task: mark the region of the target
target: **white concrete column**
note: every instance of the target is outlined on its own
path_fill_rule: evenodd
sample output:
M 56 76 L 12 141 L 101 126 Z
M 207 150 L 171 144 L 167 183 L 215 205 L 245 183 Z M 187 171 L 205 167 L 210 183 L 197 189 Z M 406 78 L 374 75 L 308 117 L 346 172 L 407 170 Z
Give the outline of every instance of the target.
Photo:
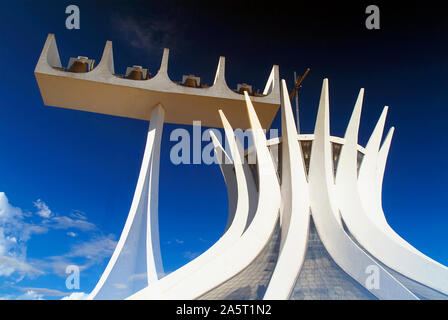
M 109 262 L 97 285 L 91 293 L 88 299 L 123 299 L 158 280 L 163 274 L 163 267 L 161 257 L 158 224 L 158 191 L 160 148 L 165 111 L 161 104 L 157 104 L 152 111 L 145 149 L 139 176 L 128 216 L 120 238 Z
M 305 258 L 306 248 L 308 241 L 309 215 L 309 193 L 304 164 L 299 144 L 297 140 L 297 129 L 294 122 L 294 118 L 287 88 L 285 80 L 281 80 L 281 84 L 282 132 L 282 177 L 281 192 L 283 205 L 281 211 L 281 244 L 279 257 L 264 297 L 265 300 L 278 299 L 288 299 L 293 288 L 302 266 Z
M 148 284 L 161 278 L 164 274 L 160 248 L 158 217 L 158 201 L 159 179 L 160 153 L 161 141 L 165 111 L 161 104 L 158 104 L 152 112 L 148 135 L 148 139 L 146 148 L 151 147 L 150 165 L 149 166 L 147 175 L 148 183 L 148 191 L 147 195 L 149 203 L 147 207 L 147 231 L 148 235 L 146 239 L 147 243 L 146 249 L 147 266 Z M 149 135 L 153 136 L 152 141 L 148 147 Z

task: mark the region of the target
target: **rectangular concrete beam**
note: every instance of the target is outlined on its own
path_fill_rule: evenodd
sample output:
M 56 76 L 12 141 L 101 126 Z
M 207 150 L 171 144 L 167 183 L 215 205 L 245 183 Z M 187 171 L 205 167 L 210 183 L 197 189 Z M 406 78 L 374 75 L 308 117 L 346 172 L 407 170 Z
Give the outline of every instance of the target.
M 36 79 L 45 105 L 138 119 L 149 120 L 153 107 L 160 103 L 164 106 L 166 111 L 165 122 L 171 123 L 191 125 L 193 121 L 201 121 L 203 126 L 216 127 L 222 127 L 217 109 L 223 110 L 234 128 L 246 129 L 250 127 L 243 95 L 235 92 L 228 88 L 224 78 L 225 64 L 225 57 L 220 57 L 214 84 L 207 88 L 193 88 L 180 85 L 170 80 L 167 74 L 169 49 L 164 49 L 160 70 L 153 78 L 146 80 L 132 80 L 115 76 L 113 63 L 112 42 L 107 42 L 100 62 L 92 71 L 84 73 L 74 73 L 61 70 L 61 65 L 54 35 L 50 34 L 47 39 L 35 70 Z M 269 128 L 279 108 L 280 100 L 278 65 L 273 68 L 262 97 L 251 96 L 252 101 L 263 128 Z

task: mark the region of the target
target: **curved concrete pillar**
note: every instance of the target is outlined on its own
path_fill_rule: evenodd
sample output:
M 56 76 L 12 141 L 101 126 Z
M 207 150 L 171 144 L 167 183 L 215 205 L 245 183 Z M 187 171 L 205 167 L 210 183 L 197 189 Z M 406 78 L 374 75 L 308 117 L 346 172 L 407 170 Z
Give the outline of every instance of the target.
M 394 127 L 391 127 L 377 155 L 376 178 L 374 182 L 375 186 L 371 193 L 364 193 L 362 189 L 360 188 L 361 199 L 367 210 L 372 210 L 373 212 L 368 216 L 375 217 L 376 215 L 378 225 L 386 234 L 395 240 L 400 244 L 408 248 L 426 259 L 430 263 L 434 263 L 437 265 L 442 265 L 420 252 L 394 231 L 389 225 L 386 219 L 382 206 L 382 188 L 384 173 L 394 131 Z M 395 273 L 394 276 L 414 293 L 426 299 L 434 299 L 439 300 L 448 298 L 448 296 L 434 290 L 430 288 L 410 280 L 399 274 Z
M 388 154 L 394 131 L 393 126 L 389 131 L 379 151 L 379 144 L 368 143 L 366 150 L 365 158 L 366 162 L 360 166 L 360 175 L 358 179 L 358 187 L 362 202 L 370 220 L 381 230 L 400 244 L 417 254 L 426 257 L 423 254 L 398 235 L 389 225 L 386 219 L 382 206 L 382 198 L 381 196 L 384 173 Z M 369 141 L 377 140 L 374 136 L 382 136 L 379 132 L 383 128 L 377 129 L 377 125 Z M 382 121 L 379 121 L 380 126 Z
M 385 164 L 392 134 L 386 139 L 384 147 L 379 158 L 379 149 L 386 116 L 387 106 L 381 116 L 368 142 L 365 155 L 360 168 L 359 177 L 357 182 L 351 177 L 347 180 L 349 169 L 342 171 L 338 168 L 338 173 L 341 177 L 337 184 L 340 189 L 340 194 L 350 194 L 350 202 L 344 201 L 345 207 L 351 206 L 352 210 L 341 210 L 345 221 L 351 233 L 362 246 L 372 255 L 391 269 L 406 277 L 440 292 L 448 295 L 448 268 L 427 257 L 409 244 L 392 230 L 386 220 L 381 205 L 381 187 Z M 344 165 L 349 166 L 348 160 L 340 161 L 339 166 Z M 348 150 L 350 146 L 346 143 L 342 149 L 341 158 L 344 149 Z
M 309 220 L 309 196 L 307 180 L 305 173 L 304 162 L 297 138 L 297 131 L 285 80 L 281 80 L 281 92 L 282 102 L 281 106 L 282 114 L 282 174 L 281 193 L 282 197 L 281 224 L 281 237 L 280 252 L 277 263 L 265 294 L 264 299 L 288 299 L 304 260 L 308 236 Z
M 229 202 L 229 213 L 225 231 L 227 231 L 233 222 L 237 206 L 238 195 L 237 184 L 234 165 L 232 159 L 228 156 L 223 147 L 211 130 L 211 136 L 215 151 L 226 185 Z M 247 162 L 242 160 L 241 159 L 245 178 L 249 200 L 249 211 L 247 215 L 247 220 L 245 230 L 250 224 L 256 211 L 258 199 L 258 193 L 254 179 Z M 235 140 L 239 150 L 243 150 L 236 138 Z
M 133 295 L 128 299 L 194 299 L 211 290 L 242 271 L 261 253 L 273 234 L 278 218 L 278 212 L 280 205 L 280 191 L 273 162 L 266 144 L 266 138 L 249 97 L 245 92 L 247 110 L 252 130 L 257 157 L 257 163 L 259 175 L 259 194 L 257 211 L 252 222 L 240 238 L 227 250 L 218 255 L 214 255 L 213 259 L 195 272 L 188 273 L 188 277 L 176 282 L 171 282 L 167 285 L 167 277 Z M 226 122 L 223 117 L 223 124 L 227 126 Z
M 143 159 L 137 184 L 128 217 L 117 245 L 108 264 L 99 281 L 89 296 L 89 299 L 123 299 L 145 286 L 158 280 L 163 274 L 163 269 L 160 250 L 158 223 L 158 191 L 160 147 L 164 116 L 164 110 L 161 105 L 157 105 L 152 112 Z
M 221 115 L 227 138 L 230 146 L 230 150 L 233 160 L 234 173 L 232 168 L 229 175 L 233 174 L 236 177 L 235 182 L 236 189 L 228 189 L 232 199 L 236 200 L 236 210 L 232 215 L 231 224 L 227 230 L 215 244 L 206 251 L 196 258 L 159 281 L 159 282 L 146 290 L 146 295 L 155 293 L 162 295 L 166 292 L 171 292 L 176 285 L 182 282 L 188 282 L 193 275 L 197 275 L 198 270 L 203 268 L 214 259 L 221 254 L 232 248 L 235 243 L 241 236 L 245 228 L 249 210 L 249 196 L 246 183 L 246 177 L 243 169 L 241 156 L 235 142 L 235 138 L 232 130 L 228 122 L 223 113 Z M 209 132 L 216 150 L 223 153 L 226 156 L 225 152 L 213 132 Z
M 311 154 L 309 174 L 309 183 L 311 210 L 318 234 L 332 258 L 344 271 L 378 298 L 385 299 L 418 299 L 414 295 L 385 270 L 357 245 L 344 231 L 337 204 L 343 201 L 336 201 L 335 185 L 333 179 L 333 169 L 330 139 L 329 105 L 328 88 L 328 80 L 325 78 L 315 127 L 315 134 Z M 372 286 L 368 282 L 370 274 L 368 270 L 373 268 L 376 270 L 381 282 L 380 287 Z M 358 116 L 361 106 L 362 94 L 357 103 L 354 114 L 351 120 L 353 131 L 357 130 Z M 356 155 L 353 159 L 355 166 L 354 174 L 356 174 Z M 346 193 L 351 196 L 351 192 Z
M 211 139 L 214 147 L 215 156 L 217 160 L 225 182 L 227 191 L 228 199 L 228 216 L 226 226 L 224 232 L 226 232 L 230 227 L 234 219 L 236 211 L 237 205 L 238 194 L 237 193 L 237 185 L 235 171 L 233 163 L 231 159 L 227 154 L 218 139 L 212 131 L 210 132 Z

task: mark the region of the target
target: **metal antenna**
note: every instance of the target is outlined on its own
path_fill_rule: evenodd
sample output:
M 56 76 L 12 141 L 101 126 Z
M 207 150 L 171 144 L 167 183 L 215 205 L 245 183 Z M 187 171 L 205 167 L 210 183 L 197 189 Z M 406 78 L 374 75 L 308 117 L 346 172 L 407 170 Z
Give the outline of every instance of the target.
M 297 80 L 297 75 L 295 71 L 294 74 L 294 80 L 295 86 L 293 90 L 290 95 L 290 99 L 295 96 L 296 110 L 296 120 L 297 132 L 299 135 L 300 131 L 299 114 L 298 95 L 298 88 L 299 90 L 301 84 L 309 72 L 311 68 L 307 68 L 307 69 L 303 75 L 298 79 Z
M 300 130 L 299 115 L 298 97 L 298 96 L 297 92 L 295 95 L 296 113 L 296 119 L 297 133 L 300 134 Z M 294 70 L 294 83 L 297 83 L 298 79 L 297 74 Z

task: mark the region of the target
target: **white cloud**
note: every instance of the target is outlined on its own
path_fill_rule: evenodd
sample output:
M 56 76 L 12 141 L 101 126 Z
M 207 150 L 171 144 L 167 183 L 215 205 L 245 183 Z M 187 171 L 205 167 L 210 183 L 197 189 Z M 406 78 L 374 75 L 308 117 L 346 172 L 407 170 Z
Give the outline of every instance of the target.
M 44 297 L 62 297 L 67 298 L 74 294 L 76 298 L 76 296 L 84 293 L 73 293 L 67 297 L 68 293 L 57 290 L 47 288 L 23 287 L 11 286 L 11 288 L 25 293 L 21 294 L 8 294 L 0 297 L 0 300 L 44 300 Z
M 74 218 L 83 220 L 87 220 L 86 214 L 83 212 L 79 210 L 72 210 L 72 213 L 71 211 L 70 216 Z
M 81 261 L 80 269 L 84 270 L 112 255 L 116 243 L 113 235 L 106 236 L 101 234 L 95 224 L 88 221 L 86 216 L 82 211 L 73 210 L 68 217 L 53 213 L 41 198 L 34 202 L 34 206 L 39 209 L 38 216 L 44 218 L 38 225 L 28 222 L 33 220 L 32 215 L 24 212 L 19 208 L 12 206 L 9 202 L 4 192 L 0 192 L 0 277 L 15 277 L 10 279 L 15 282 L 21 281 L 25 277 L 33 278 L 49 272 L 52 272 L 62 277 L 66 277 L 65 268 L 69 265 Z M 73 231 L 91 232 L 89 240 L 73 245 L 67 253 L 59 256 L 50 256 L 43 258 L 27 258 L 27 242 L 33 234 L 39 234 L 46 233 L 52 230 L 63 230 L 72 229 L 66 233 L 69 237 L 77 238 L 78 233 Z M 36 290 L 29 290 L 38 293 Z
M 85 270 L 111 256 L 115 248 L 117 242 L 113 239 L 116 237 L 112 234 L 107 236 L 103 235 L 97 235 L 87 241 L 73 245 L 67 253 L 57 256 L 50 256 L 43 259 L 33 260 L 33 264 L 44 270 L 51 270 L 51 272 L 62 277 L 66 277 L 66 267 L 73 264 L 78 266 L 81 271 Z M 81 263 L 77 263 L 73 261 L 75 260 L 78 262 L 81 260 Z
M 96 229 L 96 225 L 83 219 L 73 219 L 67 216 L 55 216 L 51 218 L 53 219 L 43 221 L 43 224 L 49 228 L 54 229 L 77 229 L 83 231 L 92 231 Z
M 42 296 L 61 297 L 65 296 L 69 293 L 53 289 L 46 288 L 28 287 L 14 287 L 19 290 L 24 291 L 27 293 L 31 291 L 32 292 L 36 294 L 38 294 Z
M 138 281 L 144 279 L 146 280 L 147 278 L 147 273 L 145 272 L 146 273 L 131 274 L 133 275 L 129 276 L 128 280 L 129 282 Z
M 108 236 L 99 236 L 94 238 L 89 241 L 74 245 L 69 253 L 64 256 L 69 257 L 84 257 L 88 259 L 101 260 L 105 257 L 110 256 L 115 248 L 117 242 L 114 239 L 114 235 L 110 235 Z
M 50 217 L 52 213 L 47 204 L 40 199 L 39 199 L 33 203 L 34 205 L 38 210 L 37 214 L 43 218 L 48 218 Z
M 119 33 L 126 38 L 128 44 L 133 47 L 143 50 L 149 50 L 148 48 L 158 48 L 168 47 L 172 48 L 176 46 L 179 38 L 179 35 L 183 29 L 172 23 L 173 19 L 169 17 L 163 17 L 159 15 L 152 15 L 150 19 L 137 19 L 134 17 L 119 15 L 121 16 L 114 16 L 113 22 Z M 179 23 L 180 23 L 180 20 L 175 20 Z
M 45 228 L 41 228 L 25 222 L 26 214 L 19 208 L 12 206 L 9 202 L 4 192 L 0 192 L 0 276 L 10 276 L 15 274 L 19 277 L 15 281 L 20 281 L 23 277 L 27 275 L 32 277 L 38 275 L 43 274 L 43 272 L 37 269 L 26 262 L 26 243 L 32 234 L 45 232 Z
M 30 264 L 13 257 L 4 256 L 0 256 L 0 276 L 10 276 L 15 272 L 23 276 L 26 275 L 32 278 L 36 276 L 44 274 L 44 272 L 36 268 Z
M 69 295 L 62 298 L 61 300 L 86 300 L 88 298 L 89 294 L 82 292 L 74 292 Z
M 20 218 L 24 215 L 23 214 L 20 208 L 17 208 L 10 205 L 8 200 L 4 192 L 0 192 L 0 222 L 11 221 L 11 220 Z
M 25 293 L 17 297 L 16 300 L 43 300 L 43 294 L 37 293 L 38 292 L 31 290 L 29 290 Z
M 19 290 L 19 294 L 5 293 L 0 299 L 40 300 L 46 297 L 63 297 L 70 300 L 87 298 L 87 294 L 82 292 L 69 293 L 47 288 L 19 287 L 14 285 L 26 277 L 31 279 L 44 274 L 53 273 L 65 278 L 67 275 L 65 271 L 68 265 L 78 265 L 81 271 L 85 270 L 111 256 L 116 245 L 115 236 L 102 234 L 95 224 L 91 223 L 83 212 L 74 210 L 68 216 L 60 215 L 51 211 L 44 201 L 39 199 L 33 203 L 38 210 L 36 216 L 10 204 L 4 192 L 0 192 L 0 283 L 9 283 L 10 289 Z M 27 242 L 33 235 L 47 233 L 53 230 L 66 230 L 66 234 L 71 238 L 78 239 L 79 232 L 85 232 L 88 240 L 70 245 L 66 253 L 58 256 L 51 256 L 35 258 L 27 257 Z M 40 217 L 38 225 L 35 221 L 37 217 Z
M 118 283 L 114 283 L 113 285 L 115 288 L 120 290 L 121 289 L 126 289 L 128 286 L 126 284 Z

